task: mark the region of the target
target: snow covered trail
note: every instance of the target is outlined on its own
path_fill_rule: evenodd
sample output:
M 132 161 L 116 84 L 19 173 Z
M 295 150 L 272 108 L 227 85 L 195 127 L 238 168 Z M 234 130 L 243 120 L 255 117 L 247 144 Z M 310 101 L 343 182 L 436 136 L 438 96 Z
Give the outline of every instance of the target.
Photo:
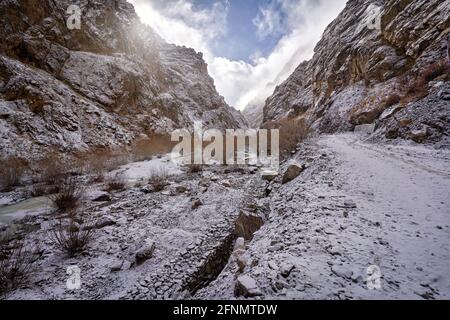
M 252 286 L 250 298 L 283 299 L 450 299 L 450 199 L 449 150 L 438 151 L 417 146 L 396 146 L 369 144 L 361 141 L 361 137 L 353 134 L 322 136 L 303 145 L 293 159 L 306 165 L 306 169 L 294 180 L 286 184 L 276 181 L 271 184 L 272 191 L 269 196 L 258 199 L 258 204 L 271 209 L 264 225 L 247 245 L 245 256 L 247 264 L 242 273 L 237 272 L 231 261 L 216 281 L 197 294 L 195 298 L 234 298 L 235 285 L 243 275 Z
M 388 244 L 393 254 L 389 274 L 397 284 L 403 298 L 413 298 L 418 294 L 425 298 L 434 296 L 450 298 L 450 155 L 448 151 L 437 151 L 419 147 L 408 147 L 367 144 L 362 142 L 355 135 L 336 135 L 323 137 L 318 144 L 330 150 L 336 155 L 337 163 L 336 172 L 346 180 L 342 186 L 343 191 L 351 195 L 357 206 L 360 219 L 381 221 L 379 236 Z

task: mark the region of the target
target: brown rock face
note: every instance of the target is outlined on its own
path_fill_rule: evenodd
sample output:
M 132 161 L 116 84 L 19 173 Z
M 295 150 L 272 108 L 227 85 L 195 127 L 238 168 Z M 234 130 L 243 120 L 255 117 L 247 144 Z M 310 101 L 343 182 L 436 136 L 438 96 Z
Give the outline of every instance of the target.
M 299 65 L 295 72 L 267 99 L 264 109 L 264 122 L 271 121 L 286 117 L 305 117 L 317 131 L 333 133 L 331 132 L 351 130 L 357 125 L 375 123 L 386 109 L 398 103 L 406 105 L 430 95 L 434 94 L 430 84 L 433 79 L 443 81 L 448 92 L 449 69 L 430 65 L 437 62 L 448 64 L 447 55 L 450 20 L 450 7 L 448 1 L 434 0 L 397 0 L 387 1 L 365 0 L 351 0 L 337 19 L 330 24 L 316 48 L 312 59 Z M 376 8 L 379 13 L 380 28 L 366 23 Z
M 0 46 L 0 158 L 10 155 L 29 157 L 38 157 L 49 150 L 64 152 L 87 150 L 97 147 L 110 147 L 128 144 L 138 136 L 170 133 L 174 128 L 191 127 L 194 120 L 203 120 L 205 126 L 221 128 L 234 128 L 244 126 L 244 121 L 240 113 L 229 107 L 216 91 L 212 78 L 207 74 L 207 67 L 200 54 L 191 49 L 167 44 L 149 28 L 141 24 L 132 6 L 124 0 L 113 0 L 105 1 L 85 0 L 78 2 L 81 9 L 81 29 L 69 30 L 66 23 L 69 16 L 66 12 L 72 1 L 64 0 L 5 0 L 0 2 L 0 35 L 2 39 Z

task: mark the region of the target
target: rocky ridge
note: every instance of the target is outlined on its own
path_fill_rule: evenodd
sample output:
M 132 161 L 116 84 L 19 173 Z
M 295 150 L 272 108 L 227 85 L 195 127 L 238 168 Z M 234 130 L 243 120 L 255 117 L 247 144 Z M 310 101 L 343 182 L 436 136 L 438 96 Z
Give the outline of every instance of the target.
M 450 1 L 402 0 L 389 1 L 369 0 L 350 0 L 341 14 L 329 25 L 317 46 L 313 58 L 299 65 L 295 72 L 282 84 L 278 86 L 272 96 L 268 98 L 264 107 L 264 122 L 276 120 L 286 117 L 305 117 L 317 131 L 329 133 L 352 130 L 358 125 L 376 123 L 381 130 L 380 136 L 391 138 L 411 138 L 411 131 L 420 130 L 425 123 L 435 122 L 434 126 L 429 126 L 427 135 L 433 141 L 445 139 L 448 146 L 449 118 L 449 67 L 441 75 L 429 83 L 420 83 L 414 87 L 414 79 L 419 76 L 432 64 L 437 62 L 448 63 L 448 41 L 450 22 Z M 373 16 L 374 8 L 380 8 L 381 30 L 368 23 Z M 392 106 L 394 110 L 378 123 L 381 113 Z M 398 122 L 403 119 L 411 119 L 411 123 L 402 129 Z M 405 110 L 400 119 L 394 118 L 398 110 Z M 403 95 L 412 95 L 414 99 L 401 99 L 407 101 L 399 101 Z M 425 110 L 431 107 L 435 111 L 432 116 Z M 429 92 L 420 94 L 424 89 Z
M 0 33 L 2 40 L 0 47 L 0 156 L 39 157 L 47 151 L 66 152 L 127 145 L 141 135 L 168 134 L 175 128 L 191 127 L 194 120 L 202 120 L 205 126 L 220 128 L 243 127 L 245 121 L 238 111 L 228 106 L 216 90 L 201 54 L 191 49 L 166 43 L 148 27 L 141 24 L 132 6 L 124 0 L 113 0 L 105 1 L 85 0 L 78 2 L 81 9 L 81 29 L 69 30 L 66 23 L 69 16 L 66 12 L 72 1 L 5 0 L 0 5 L 1 12 Z

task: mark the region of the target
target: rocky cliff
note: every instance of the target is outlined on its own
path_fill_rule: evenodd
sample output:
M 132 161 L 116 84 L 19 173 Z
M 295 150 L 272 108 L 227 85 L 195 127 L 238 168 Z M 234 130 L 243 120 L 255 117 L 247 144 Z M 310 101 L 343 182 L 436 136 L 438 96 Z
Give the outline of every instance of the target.
M 175 128 L 191 126 L 194 120 L 203 120 L 205 126 L 222 128 L 242 126 L 244 121 L 240 113 L 227 105 L 222 97 L 218 95 L 201 54 L 191 49 L 167 44 L 149 28 L 141 24 L 132 6 L 124 0 L 110 0 L 106 1 L 84 0 L 77 2 L 81 10 L 81 28 L 69 30 L 67 23 L 71 13 L 68 9 L 74 2 L 66 0 L 2 0 L 0 4 L 1 19 L 0 24 L 0 130 L 0 158 L 10 155 L 26 157 L 38 157 L 47 151 L 66 152 L 127 145 L 139 136 L 169 133 Z
M 390 138 L 410 138 L 414 140 L 427 140 L 439 141 L 447 139 L 450 128 L 450 98 L 448 48 L 450 20 L 450 1 L 446 0 L 350 0 L 341 14 L 328 26 L 321 40 L 317 45 L 312 59 L 302 63 L 284 83 L 277 87 L 272 96 L 267 99 L 264 109 L 264 122 L 287 117 L 303 117 L 309 120 L 313 127 L 322 132 L 332 132 L 352 130 L 356 125 L 376 123 L 377 135 Z

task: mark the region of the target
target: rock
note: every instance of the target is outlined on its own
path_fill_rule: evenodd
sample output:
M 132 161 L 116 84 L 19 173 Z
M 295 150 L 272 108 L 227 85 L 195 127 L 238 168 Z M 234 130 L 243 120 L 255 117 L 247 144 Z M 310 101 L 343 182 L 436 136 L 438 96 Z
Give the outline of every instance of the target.
M 198 208 L 203 205 L 203 202 L 199 199 L 197 199 L 193 201 L 192 204 L 191 208 L 194 210 Z
M 3 232 L 7 230 L 8 229 L 8 225 L 4 224 L 5 223 L 0 223 L 0 232 Z
M 176 192 L 179 194 L 185 193 L 187 190 L 187 188 L 185 186 L 179 185 L 175 187 Z
M 260 229 L 264 225 L 264 220 L 260 216 L 252 214 L 248 212 L 241 211 L 238 218 L 235 223 L 235 232 L 238 237 L 241 237 L 248 241 L 252 240 L 254 233 Z
M 113 272 L 117 272 L 122 270 L 122 266 L 124 265 L 124 261 L 123 260 L 119 260 L 115 262 L 111 265 L 110 271 Z
M 111 196 L 107 193 L 103 193 L 99 195 L 92 199 L 93 202 L 110 202 L 111 200 Z
M 281 264 L 280 268 L 280 272 L 283 277 L 285 277 L 285 278 L 289 276 L 291 272 L 295 267 L 292 263 L 288 262 L 284 262 L 286 263 Z
M 109 226 L 115 225 L 116 223 L 112 218 L 108 217 L 102 217 L 95 223 L 95 227 L 98 229 L 100 229 Z
M 254 279 L 247 275 L 243 275 L 243 276 L 238 277 L 235 287 L 235 295 L 236 297 L 243 296 L 247 298 L 252 297 L 261 296 L 262 294 L 260 290 L 257 285 L 256 281 Z
M 263 180 L 269 181 L 273 181 L 278 175 L 278 171 L 270 170 L 264 170 L 261 172 L 261 176 Z
M 304 165 L 301 165 L 297 163 L 291 163 L 284 174 L 282 179 L 282 183 L 285 184 L 295 179 L 296 178 L 304 171 L 305 167 Z
M 346 268 L 341 266 L 334 265 L 331 267 L 331 271 L 337 276 L 342 278 L 351 279 L 353 272 L 350 270 Z
M 223 180 L 225 181 L 222 181 L 222 184 L 223 186 L 228 188 L 231 187 L 231 183 L 227 180 Z
M 245 127 L 245 120 L 240 112 L 229 106 L 216 90 L 202 55 L 189 48 L 169 44 L 150 28 L 141 23 L 133 7 L 124 0 L 114 0 L 112 6 L 103 1 L 89 1 L 82 5 L 83 12 L 90 12 L 83 16 L 82 28 L 73 32 L 60 22 L 66 15 L 68 3 L 64 1 L 41 0 L 37 9 L 36 2 L 2 0 L 0 6 L 2 27 L 0 31 L 0 38 L 5 39 L 0 46 L 1 88 L 0 105 L 20 103 L 20 107 L 13 107 L 14 115 L 0 109 L 2 128 L 0 159 L 11 153 L 27 160 L 33 152 L 33 158 L 40 158 L 52 148 L 59 156 L 84 150 L 88 156 L 98 145 L 99 140 L 105 146 L 126 146 L 132 143 L 133 138 L 141 134 L 144 126 L 162 134 L 170 134 L 173 129 L 191 121 L 192 114 L 204 114 L 211 126 L 220 129 Z M 176 78 L 180 74 L 189 74 L 189 79 L 168 83 L 165 79 Z M 130 36 L 131 26 L 139 31 Z M 139 104 L 153 107 L 139 108 Z
M 245 251 L 246 247 L 245 246 L 245 239 L 242 237 L 240 237 L 236 240 L 234 249 L 235 251 L 237 250 L 241 250 Z
M 239 255 L 236 260 L 236 262 L 238 266 L 239 272 L 243 272 L 248 264 L 248 262 L 247 258 L 243 255 Z
M 274 252 L 282 250 L 284 248 L 282 244 L 278 244 L 271 246 L 266 249 L 270 252 Z
M 148 241 L 147 244 L 140 248 L 135 254 L 136 262 L 138 265 L 141 264 L 146 261 L 152 257 L 155 249 L 155 243 L 152 241 Z
M 399 126 L 402 128 L 409 126 L 413 123 L 413 121 L 409 119 L 405 119 L 407 118 L 399 120 Z
M 450 8 L 441 6 L 442 1 L 410 0 L 406 1 L 366 1 L 362 8 L 360 1 L 349 2 L 338 18 L 333 21 L 316 46 L 311 60 L 302 62 L 284 82 L 276 87 L 272 94 L 261 106 L 263 114 L 263 122 L 279 121 L 285 118 L 304 118 L 314 131 L 327 134 L 348 131 L 358 125 L 364 133 L 372 133 L 375 122 L 381 139 L 387 131 L 384 121 L 393 121 L 397 126 L 396 113 L 401 112 L 406 116 L 414 110 L 408 106 L 408 102 L 399 104 L 404 96 L 405 88 L 413 84 L 407 73 L 413 70 L 424 72 L 432 61 L 445 61 L 447 49 L 442 50 L 442 44 L 447 42 L 436 29 L 443 30 L 447 27 L 442 25 L 450 13 Z M 435 113 L 429 107 L 440 102 L 423 99 L 422 104 L 428 123 L 445 123 L 440 119 L 448 119 L 449 112 L 442 103 Z M 366 22 L 373 18 L 372 10 L 381 5 L 383 22 L 382 30 L 369 30 Z M 437 98 L 439 90 L 448 83 L 448 74 L 438 74 L 435 80 L 443 81 L 439 85 L 431 83 L 435 88 L 427 92 Z M 440 99 L 445 98 L 445 94 L 439 94 Z M 413 98 L 414 93 L 404 98 Z M 410 56 L 417 57 L 411 62 Z M 427 21 L 425 26 L 422 21 Z
M 428 127 L 424 125 L 421 130 L 411 130 L 410 136 L 412 140 L 418 143 L 420 143 L 424 141 L 427 138 L 428 134 Z
M 375 132 L 376 126 L 376 124 L 366 124 L 362 125 L 359 125 L 355 127 L 354 132 L 360 134 L 364 134 L 369 135 Z

